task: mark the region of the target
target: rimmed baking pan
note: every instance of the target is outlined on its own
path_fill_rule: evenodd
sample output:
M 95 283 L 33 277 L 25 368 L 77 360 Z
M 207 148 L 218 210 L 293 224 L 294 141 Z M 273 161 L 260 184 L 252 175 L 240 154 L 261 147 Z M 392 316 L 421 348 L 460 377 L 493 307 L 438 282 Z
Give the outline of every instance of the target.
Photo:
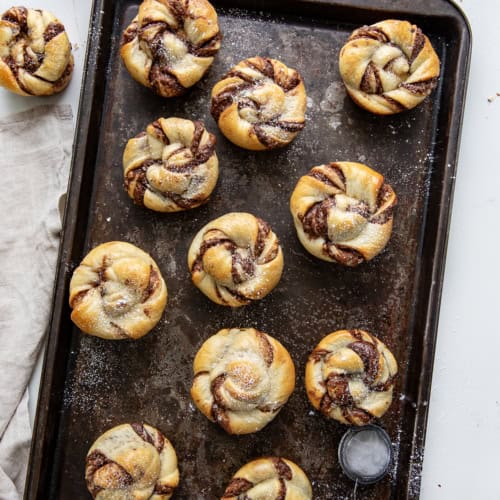
M 335 454 L 345 428 L 313 411 L 306 398 L 303 373 L 307 355 L 325 334 L 341 328 L 363 328 L 375 334 L 389 346 L 399 362 L 400 371 L 393 405 L 380 422 L 392 440 L 395 459 L 390 473 L 382 482 L 362 488 L 363 499 L 418 498 L 443 271 L 471 44 L 469 27 L 461 12 L 447 0 L 289 0 L 227 0 L 215 2 L 224 36 L 223 46 L 207 76 L 183 98 L 161 99 L 131 79 L 118 56 L 121 33 L 136 13 L 138 2 L 127 0 L 95 0 L 93 10 L 67 206 L 25 499 L 89 498 L 84 479 L 84 459 L 91 442 L 106 429 L 118 423 L 144 421 L 161 429 L 176 446 L 182 479 L 176 498 L 219 498 L 233 473 L 246 462 L 261 455 L 280 455 L 300 464 L 312 481 L 315 499 L 349 498 L 354 486 L 342 473 Z M 361 161 L 381 172 L 398 194 L 393 236 L 384 253 L 353 270 L 316 260 L 299 245 L 287 204 L 297 179 L 315 165 L 339 160 Z M 290 350 L 298 372 L 296 391 L 276 419 L 258 434 L 231 437 L 196 411 L 189 397 L 193 356 L 204 340 L 220 328 L 234 326 L 255 327 L 278 338 Z M 162 320 L 152 332 L 139 341 L 112 342 L 86 336 L 72 325 L 67 300 L 71 272 L 91 247 L 109 240 L 126 240 L 149 252 L 159 265 L 169 287 L 169 304 Z M 338 70 L 338 52 L 353 28 L 388 18 L 405 18 L 419 25 L 431 40 L 442 61 L 441 79 L 432 96 L 414 110 L 391 117 L 377 117 L 359 109 L 343 91 Z M 216 134 L 221 173 L 217 187 L 208 205 L 180 214 L 157 214 L 133 205 L 123 189 L 121 158 L 126 141 L 162 115 L 204 120 L 209 130 Z M 287 149 L 254 154 L 231 145 L 219 132 L 208 111 L 211 86 L 235 63 L 256 54 L 273 57 L 302 72 L 308 94 L 307 127 Z M 213 304 L 191 284 L 186 262 L 187 249 L 195 233 L 207 222 L 229 211 L 249 211 L 268 221 L 280 238 L 285 258 L 285 272 L 279 286 L 263 301 L 235 310 Z

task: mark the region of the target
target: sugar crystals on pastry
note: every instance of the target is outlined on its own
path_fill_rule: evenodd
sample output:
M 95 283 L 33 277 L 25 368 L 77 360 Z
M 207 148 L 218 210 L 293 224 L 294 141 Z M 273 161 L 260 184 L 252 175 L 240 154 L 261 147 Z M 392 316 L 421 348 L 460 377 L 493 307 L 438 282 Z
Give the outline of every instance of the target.
M 159 321 L 165 308 L 167 300 L 167 288 L 156 263 L 146 252 L 129 243 L 114 241 L 99 245 L 89 252 L 74 272 L 70 284 L 70 293 L 69 302 L 72 309 L 71 320 L 85 333 L 107 339 L 137 339 L 148 333 Z
M 177 459 L 175 451 L 169 440 L 157 429 L 149 425 L 140 423 L 118 425 L 108 430 L 95 441 L 87 454 L 85 468 L 85 476 L 87 487 L 93 498 L 98 500 L 119 499 L 169 500 L 179 483 L 179 471 L 177 467 Z
M 275 418 L 293 391 L 295 384 L 295 370 L 293 362 L 288 352 L 281 343 L 269 335 L 252 328 L 234 328 L 221 330 L 204 342 L 196 355 L 193 366 L 194 378 L 191 390 L 191 395 L 198 409 L 211 420 L 217 423 L 230 434 L 246 434 L 258 431 Z
M 306 94 L 302 78 L 297 71 L 274 59 L 259 57 L 254 57 L 242 61 L 232 68 L 213 88 L 212 95 L 211 113 L 222 132 L 231 142 L 243 148 L 251 150 L 266 150 L 284 146 L 291 142 L 305 126 Z
M 340 52 L 339 69 L 348 93 L 357 104 L 373 113 L 384 115 L 398 113 L 415 107 L 427 97 L 436 85 L 440 72 L 440 61 L 428 38 L 422 32 L 420 28 L 406 21 L 391 19 L 357 29 L 353 32 Z
M 203 122 L 176 118 L 160 118 L 147 126 L 146 131 L 129 140 L 124 151 L 123 162 L 126 191 L 136 204 L 161 212 L 175 212 L 196 207 L 208 201 L 210 195 L 216 184 L 218 176 L 218 161 L 215 150 L 216 137 L 206 130 Z
M 63 25 L 53 14 L 44 10 L 37 10 L 24 7 L 13 7 L 3 13 L 0 22 L 0 85 L 15 93 L 26 96 L 30 95 L 47 96 L 62 91 L 69 83 L 73 71 L 74 61 L 69 40 Z
M 123 34 L 120 54 L 128 71 L 135 80 L 164 97 L 171 97 L 180 95 L 199 81 L 211 65 L 220 47 L 222 38 L 219 29 L 216 11 L 207 0 L 144 0 L 139 7 L 138 15 L 134 18 Z
M 246 464 L 235 473 L 223 495 L 222 500 L 237 500 L 241 499 L 252 500 L 281 500 L 285 499 L 296 500 L 312 500 L 312 489 L 309 479 L 301 468 L 290 460 L 278 457 L 263 457 L 252 461 Z
M 385 183 L 382 175 L 363 164 L 351 162 L 336 162 L 312 168 L 308 174 L 300 178 L 291 196 L 290 207 L 298 237 L 302 244 L 311 254 L 320 259 L 353 267 L 372 259 L 385 247 L 391 235 L 393 222 L 393 210 L 397 200 L 396 195 L 390 185 Z
M 323 338 L 310 355 L 307 362 L 305 378 L 307 394 L 312 405 L 327 417 L 337 420 L 344 424 L 365 425 L 375 418 L 380 418 L 387 410 L 392 402 L 394 381 L 398 370 L 397 363 L 392 353 L 381 341 L 366 331 L 355 329 L 353 330 L 340 330 L 332 333 Z
M 191 243 L 188 254 L 188 263 L 193 282 L 205 295 L 218 304 L 234 307 L 242 306 L 263 298 L 279 283 L 283 268 L 283 254 L 277 237 L 267 222 L 251 214 L 234 212 L 226 214 L 210 222 L 199 231 Z

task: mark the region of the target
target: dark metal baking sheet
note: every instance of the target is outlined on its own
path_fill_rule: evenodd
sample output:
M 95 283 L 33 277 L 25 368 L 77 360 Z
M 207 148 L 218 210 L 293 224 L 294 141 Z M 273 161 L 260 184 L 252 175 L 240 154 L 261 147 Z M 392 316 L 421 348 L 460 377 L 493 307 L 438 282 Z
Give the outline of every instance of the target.
M 175 498 L 218 499 L 234 472 L 247 461 L 262 455 L 280 455 L 300 463 L 312 481 L 315 499 L 349 498 L 354 485 L 341 473 L 335 454 L 344 427 L 314 412 L 306 399 L 303 371 L 308 354 L 325 334 L 341 328 L 366 328 L 387 343 L 399 361 L 400 371 L 393 405 L 381 421 L 393 441 L 395 458 L 391 473 L 377 485 L 360 488 L 364 499 L 418 498 L 429 395 L 448 227 L 470 53 L 470 30 L 461 12 L 446 0 L 289 0 L 227 0 L 215 2 L 224 36 L 223 46 L 207 76 L 183 98 L 162 99 L 134 82 L 118 59 L 120 33 L 136 13 L 137 0 L 95 0 L 59 264 L 25 498 L 34 499 L 89 499 L 84 480 L 84 459 L 90 445 L 105 429 L 122 422 L 145 421 L 160 428 L 173 442 L 179 458 L 181 482 Z M 387 249 L 372 261 L 352 270 L 315 260 L 299 245 L 287 204 L 297 179 L 315 165 L 338 160 L 362 161 L 383 173 L 399 196 L 393 235 Z M 261 432 L 241 437 L 229 436 L 195 409 L 189 398 L 192 359 L 203 341 L 222 327 L 253 326 L 278 338 L 291 351 L 298 373 L 296 390 L 278 417 Z M 150 334 L 138 341 L 111 342 L 83 335 L 72 325 L 67 300 L 71 272 L 91 247 L 109 240 L 127 240 L 152 254 L 168 283 L 169 301 L 164 318 Z M 390 117 L 375 117 L 355 106 L 341 88 L 337 62 L 339 50 L 354 27 L 388 18 L 404 18 L 419 24 L 429 36 L 442 61 L 442 76 L 431 98 L 412 111 Z M 221 175 L 211 202 L 200 208 L 180 214 L 157 214 L 133 205 L 122 187 L 121 155 L 125 142 L 161 115 L 201 119 L 216 136 Z M 214 83 L 236 62 L 256 54 L 275 57 L 302 72 L 308 93 L 307 126 L 292 145 L 276 152 L 254 153 L 237 148 L 222 137 L 209 114 L 209 94 Z M 280 238 L 286 260 L 283 278 L 275 291 L 258 303 L 235 310 L 214 305 L 191 284 L 186 262 L 187 249 L 194 235 L 206 222 L 229 211 L 249 211 L 269 221 Z

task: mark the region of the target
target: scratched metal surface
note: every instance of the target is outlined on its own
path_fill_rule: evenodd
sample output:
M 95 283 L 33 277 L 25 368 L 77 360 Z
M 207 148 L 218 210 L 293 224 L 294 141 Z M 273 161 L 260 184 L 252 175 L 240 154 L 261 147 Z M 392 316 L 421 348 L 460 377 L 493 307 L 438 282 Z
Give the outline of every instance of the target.
M 388 430 L 396 456 L 390 474 L 377 485 L 361 488 L 362 499 L 417 498 L 422 450 L 412 446 L 416 408 L 428 403 L 420 398 L 420 382 L 422 338 L 415 315 L 432 254 L 422 246 L 428 215 L 441 201 L 444 168 L 437 126 L 450 101 L 441 81 L 431 98 L 410 112 L 391 117 L 376 117 L 356 107 L 342 89 L 337 63 L 339 49 L 358 22 L 354 12 L 348 23 L 312 18 L 219 7 L 219 19 L 224 38 L 221 51 L 206 77 L 184 97 L 164 100 L 138 84 L 128 75 L 118 55 L 120 34 L 135 14 L 138 3 L 125 0 L 107 3 L 113 21 L 112 30 L 91 35 L 105 37 L 104 50 L 109 51 L 106 68 L 99 73 L 104 91 L 101 122 L 92 124 L 99 150 L 80 203 L 89 212 L 86 224 L 76 230 L 83 241 L 80 259 L 92 246 L 111 240 L 129 241 L 150 253 L 159 265 L 170 292 L 167 309 L 157 328 L 139 341 L 106 341 L 81 334 L 75 327 L 63 332 L 70 337 L 59 425 L 54 438 L 57 444 L 46 498 L 89 499 L 84 480 L 85 455 L 92 442 L 109 427 L 125 422 L 144 421 L 162 430 L 175 445 L 182 479 L 175 498 L 220 498 L 233 473 L 245 463 L 261 455 L 279 455 L 299 463 L 311 480 L 316 499 L 350 498 L 354 486 L 341 472 L 336 457 L 337 445 L 346 427 L 322 417 L 309 405 L 304 388 L 304 366 L 309 353 L 324 335 L 340 328 L 363 328 L 373 333 L 388 345 L 398 360 L 400 370 L 393 405 L 379 423 Z M 316 260 L 302 248 L 295 234 L 287 202 L 298 179 L 314 165 L 341 160 L 360 161 L 381 172 L 398 194 L 393 235 L 386 249 L 372 261 L 352 270 Z M 295 392 L 275 420 L 259 433 L 241 437 L 230 436 L 196 410 L 189 397 L 194 354 L 205 339 L 223 327 L 256 327 L 279 339 L 290 350 L 298 373 Z M 134 206 L 123 189 L 121 158 L 126 141 L 162 115 L 204 120 L 208 129 L 216 135 L 221 177 L 209 204 L 180 214 L 159 214 Z M 274 152 L 253 153 L 235 147 L 220 134 L 209 112 L 211 87 L 236 62 L 254 55 L 271 56 L 298 70 L 304 78 L 308 96 L 307 127 L 289 147 Z M 192 285 L 186 263 L 188 246 L 198 230 L 209 221 L 229 211 L 248 211 L 268 221 L 280 239 L 286 264 L 281 282 L 269 296 L 257 303 L 234 310 L 214 304 Z M 444 63 L 443 74 L 452 73 L 454 62 L 448 60 L 449 34 L 441 29 L 427 32 Z M 363 15 L 375 21 L 383 17 L 390 1 L 377 3 L 383 10 Z M 433 2 L 416 3 L 422 13 Z M 79 263 L 76 259 L 65 264 L 70 270 Z

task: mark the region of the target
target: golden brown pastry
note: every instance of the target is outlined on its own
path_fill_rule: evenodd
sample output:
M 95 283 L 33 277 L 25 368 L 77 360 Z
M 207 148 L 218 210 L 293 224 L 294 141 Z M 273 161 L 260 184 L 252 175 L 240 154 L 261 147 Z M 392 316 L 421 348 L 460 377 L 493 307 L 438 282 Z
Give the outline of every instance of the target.
M 69 302 L 72 309 L 71 319 L 85 333 L 107 339 L 137 339 L 149 332 L 159 321 L 165 308 L 167 299 L 167 288 L 157 265 L 147 253 L 129 243 L 115 241 L 102 244 L 90 251 L 73 274 L 70 284 L 70 293 Z
M 440 71 L 439 59 L 429 40 L 418 27 L 406 21 L 394 20 L 386 20 L 370 26 L 365 26 L 354 31 L 340 52 L 340 72 L 349 95 L 358 105 L 373 113 L 384 115 L 397 113 L 414 107 L 429 95 L 437 83 Z
M 299 180 L 291 196 L 290 207 L 299 239 L 308 252 L 322 260 L 339 263 L 351 267 L 372 259 L 385 247 L 391 235 L 393 220 L 393 209 L 398 201 L 392 187 L 384 183 L 384 177 L 363 164 L 350 162 L 336 162 L 315 167 Z
M 62 23 L 52 14 L 46 11 L 30 9 L 23 7 L 12 7 L 3 14 L 0 23 L 0 85 L 15 93 L 26 96 L 32 95 L 47 96 L 62 91 L 69 83 L 72 73 L 74 62 L 70 43 Z
M 291 461 L 283 458 L 275 457 L 266 457 L 251 461 L 237 471 L 224 493 L 222 500 L 308 500 L 312 499 L 312 489 L 308 478 L 301 468 Z
M 366 331 L 357 329 L 336 331 L 324 337 L 309 356 L 306 366 L 306 388 L 308 397 L 312 405 L 327 417 L 335 419 L 345 424 L 364 425 L 368 423 L 374 418 L 380 418 L 388 409 L 392 400 L 394 380 L 398 370 L 395 358 L 386 346 L 375 337 Z
M 212 91 L 212 99 L 211 112 L 222 132 L 230 141 L 239 146 L 251 150 L 265 150 L 284 146 L 290 143 L 305 126 L 306 92 L 301 76 L 296 70 L 289 68 L 279 61 L 261 57 L 254 57 L 240 62 L 227 73 L 224 78 L 215 85 Z
M 134 423 L 120 425 L 108 430 L 97 439 L 89 450 L 86 458 L 85 477 L 88 489 L 94 498 L 98 500 L 165 500 L 170 499 L 179 482 L 179 474 L 175 450 L 167 438 L 158 430 L 146 424 Z
M 127 142 L 123 157 L 123 162 L 126 190 L 136 204 L 161 212 L 175 212 L 196 207 L 206 202 L 215 186 L 218 178 L 218 161 L 215 151 L 216 137 L 208 132 L 201 121 L 193 121 L 177 118 L 161 118 L 149 125 L 146 130 Z
M 211 420 L 217 423 L 230 434 L 246 434 L 258 431 L 274 419 L 293 391 L 295 384 L 295 370 L 293 362 L 287 350 L 273 337 L 252 328 L 243 329 L 234 328 L 220 330 L 203 344 L 196 355 L 193 366 L 194 378 L 191 390 L 191 395 L 198 409 Z
M 261 219 L 248 213 L 229 213 L 210 222 L 199 231 L 191 244 L 188 254 L 188 265 L 192 275 L 193 282 L 205 295 L 218 304 L 234 307 L 242 306 L 266 296 L 279 282 L 283 268 L 283 254 L 277 237 L 269 225 Z
M 195 84 L 201 79 L 212 63 L 221 43 L 221 37 L 215 10 L 207 0 L 145 0 L 140 4 L 138 14 L 124 32 L 122 37 L 121 56 L 129 72 L 135 80 L 164 97 L 171 97 L 183 94 L 185 90 Z

